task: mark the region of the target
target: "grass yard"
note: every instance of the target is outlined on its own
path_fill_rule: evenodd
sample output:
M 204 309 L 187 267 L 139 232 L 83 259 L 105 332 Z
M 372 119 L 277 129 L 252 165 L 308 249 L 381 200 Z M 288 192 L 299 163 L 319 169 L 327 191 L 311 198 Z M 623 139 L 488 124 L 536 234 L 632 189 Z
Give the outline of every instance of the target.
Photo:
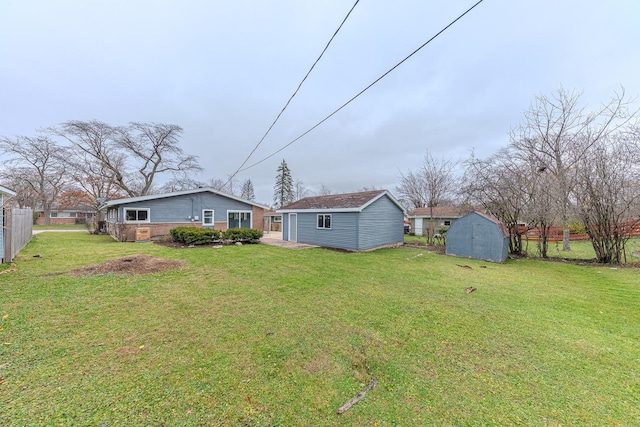
M 173 249 L 149 243 L 117 243 L 109 237 L 75 233 L 43 233 L 36 236 L 11 265 L 0 265 L 0 425 L 42 425 L 319 426 L 500 425 L 567 426 L 638 425 L 640 408 L 640 270 L 521 259 L 500 265 L 433 254 L 422 248 L 387 249 L 366 253 L 345 253 L 320 249 L 290 250 L 262 245 Z M 181 269 L 136 276 L 109 274 L 77 277 L 67 271 L 134 254 L 188 261 Z M 360 402 L 339 416 L 335 411 L 364 388 L 375 377 L 378 383 Z M 477 289 L 465 295 L 468 285 Z

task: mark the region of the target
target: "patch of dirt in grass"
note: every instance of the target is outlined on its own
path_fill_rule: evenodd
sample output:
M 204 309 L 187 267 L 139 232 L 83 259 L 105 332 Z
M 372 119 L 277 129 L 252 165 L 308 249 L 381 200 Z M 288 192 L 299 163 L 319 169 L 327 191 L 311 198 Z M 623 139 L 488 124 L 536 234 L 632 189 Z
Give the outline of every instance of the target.
M 78 276 L 87 276 L 112 273 L 114 274 L 135 275 L 153 273 L 180 268 L 187 262 L 183 260 L 174 260 L 159 258 L 148 255 L 132 255 L 121 258 L 112 260 L 99 264 L 70 271 L 69 273 Z
M 424 243 L 414 242 L 410 242 L 412 243 L 405 243 L 406 248 L 407 247 L 411 247 L 420 248 L 428 251 L 431 252 L 439 254 L 445 254 L 446 252 L 446 246 L 444 245 L 432 245 Z

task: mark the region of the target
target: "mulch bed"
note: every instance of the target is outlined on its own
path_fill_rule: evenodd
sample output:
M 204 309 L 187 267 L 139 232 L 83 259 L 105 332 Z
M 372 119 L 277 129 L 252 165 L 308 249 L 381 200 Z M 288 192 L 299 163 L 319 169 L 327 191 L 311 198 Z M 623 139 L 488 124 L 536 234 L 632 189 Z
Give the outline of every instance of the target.
M 147 255 L 132 255 L 98 264 L 70 271 L 69 273 L 78 276 L 89 276 L 109 273 L 127 275 L 137 275 L 160 272 L 179 268 L 187 263 L 183 260 L 172 260 L 154 257 Z

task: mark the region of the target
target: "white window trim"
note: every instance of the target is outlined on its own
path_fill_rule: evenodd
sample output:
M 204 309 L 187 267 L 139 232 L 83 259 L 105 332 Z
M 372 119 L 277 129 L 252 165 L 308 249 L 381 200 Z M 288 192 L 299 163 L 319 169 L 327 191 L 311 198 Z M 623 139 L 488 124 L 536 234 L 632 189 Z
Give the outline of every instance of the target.
M 146 223 L 150 222 L 150 208 L 125 208 L 123 209 L 124 221 L 126 223 L 140 223 L 144 222 Z M 128 210 L 142 211 L 146 211 L 147 213 L 147 219 L 145 220 L 127 220 L 127 211 L 130 211 Z
M 253 224 L 253 214 L 252 210 L 227 210 L 227 216 L 226 214 L 227 222 L 227 229 L 229 229 L 229 214 L 232 213 L 238 213 L 243 214 L 241 213 L 246 213 L 250 214 L 250 221 L 252 226 Z
M 205 226 L 214 226 L 215 222 L 215 214 L 214 209 L 203 209 L 202 212 L 202 225 Z M 205 212 L 209 212 L 210 210 L 211 214 L 211 224 L 209 224 L 205 223 Z
M 326 214 L 317 214 L 316 221 L 316 228 L 320 230 L 331 230 L 333 225 L 332 214 L 328 214 L 324 213 Z M 325 227 L 324 225 L 325 221 L 325 216 L 329 216 L 330 221 L 330 225 L 329 227 Z M 319 217 L 322 216 L 323 218 L 323 227 L 318 226 L 318 217 Z

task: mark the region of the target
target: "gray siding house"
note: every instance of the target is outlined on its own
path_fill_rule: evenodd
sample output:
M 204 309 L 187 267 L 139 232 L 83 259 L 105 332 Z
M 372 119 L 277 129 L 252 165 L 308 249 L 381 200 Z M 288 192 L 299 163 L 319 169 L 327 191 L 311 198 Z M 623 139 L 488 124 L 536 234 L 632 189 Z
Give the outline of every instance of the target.
M 494 217 L 478 212 L 472 212 L 458 219 L 452 223 L 447 233 L 446 244 L 446 254 L 451 255 L 495 262 L 504 262 L 508 256 L 509 244 L 509 233 L 505 225 Z
M 353 251 L 359 251 L 400 244 L 404 243 L 404 210 L 398 201 L 386 190 L 371 191 L 304 198 L 276 211 L 282 214 L 282 228 L 284 240 Z
M 131 241 L 136 240 L 136 230 L 148 229 L 150 238 L 156 236 L 167 235 L 171 229 L 180 226 L 207 227 L 223 231 L 230 228 L 248 228 L 263 230 L 264 212 L 268 207 L 257 203 L 226 194 L 212 188 L 201 188 L 197 189 L 114 200 L 105 203 L 106 212 L 107 232 L 118 241 Z

